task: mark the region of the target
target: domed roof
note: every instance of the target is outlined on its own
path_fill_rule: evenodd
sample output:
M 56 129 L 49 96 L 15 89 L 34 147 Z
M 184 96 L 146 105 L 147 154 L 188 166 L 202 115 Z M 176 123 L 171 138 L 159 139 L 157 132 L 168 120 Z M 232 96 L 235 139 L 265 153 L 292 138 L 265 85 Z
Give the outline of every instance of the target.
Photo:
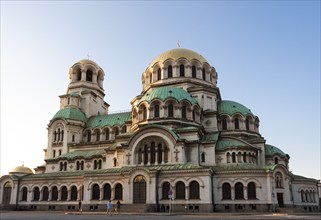
M 153 88 L 151 89 L 147 92 L 144 95 L 140 100 L 138 104 L 138 105 L 144 101 L 150 103 L 154 100 L 157 99 L 163 101 L 164 101 L 168 98 L 172 98 L 179 102 L 183 100 L 186 100 L 192 104 L 192 105 L 197 103 L 196 99 L 191 96 L 188 92 L 182 89 L 173 87 L 156 87 L 158 88 Z
M 250 109 L 239 103 L 233 101 L 223 100 L 219 102 L 218 103 L 218 113 L 221 114 L 234 115 L 232 114 L 239 113 L 243 115 L 243 116 L 252 115 L 254 115 L 253 114 Z
M 19 166 L 18 166 L 14 168 L 14 169 L 9 172 L 9 174 L 33 174 L 33 172 L 30 168 L 26 167 L 23 165 Z
M 93 61 L 89 59 L 83 59 L 81 60 L 76 63 L 85 64 L 90 64 L 98 66 L 98 64 Z
M 156 63 L 159 62 L 163 62 L 169 59 L 177 60 L 181 58 L 186 58 L 187 60 L 191 60 L 195 59 L 200 61 L 202 63 L 208 63 L 208 62 L 203 56 L 196 52 L 188 49 L 182 48 L 176 48 L 164 52 L 157 56 L 150 64 L 150 66 L 152 66 Z
M 85 122 L 87 121 L 87 119 L 85 115 L 81 110 L 77 108 L 73 108 L 67 107 L 68 108 L 61 109 L 56 113 L 52 119 L 52 120 L 57 119 L 68 119 L 80 121 Z
M 272 145 L 266 144 L 265 147 L 265 156 L 275 156 L 273 155 L 277 154 L 282 157 L 287 157 L 285 156 L 289 157 L 288 154 L 286 154 L 281 150 L 279 148 Z

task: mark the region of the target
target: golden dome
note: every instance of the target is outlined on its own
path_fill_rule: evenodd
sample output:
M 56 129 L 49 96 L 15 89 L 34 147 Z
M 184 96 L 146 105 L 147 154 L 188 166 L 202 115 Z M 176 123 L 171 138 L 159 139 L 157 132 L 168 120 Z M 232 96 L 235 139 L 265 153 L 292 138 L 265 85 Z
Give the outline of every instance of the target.
M 33 172 L 30 168 L 26 167 L 23 165 L 22 166 L 18 166 L 14 168 L 14 169 L 9 172 L 9 174 L 33 174 Z
M 182 48 L 174 48 L 176 49 L 169 50 L 163 53 L 158 56 L 150 63 L 150 67 L 152 67 L 155 63 L 159 62 L 163 62 L 169 59 L 177 60 L 181 58 L 184 58 L 188 60 L 192 60 L 195 59 L 201 62 L 202 63 L 208 63 L 208 62 L 203 56 L 196 52 L 188 49 Z

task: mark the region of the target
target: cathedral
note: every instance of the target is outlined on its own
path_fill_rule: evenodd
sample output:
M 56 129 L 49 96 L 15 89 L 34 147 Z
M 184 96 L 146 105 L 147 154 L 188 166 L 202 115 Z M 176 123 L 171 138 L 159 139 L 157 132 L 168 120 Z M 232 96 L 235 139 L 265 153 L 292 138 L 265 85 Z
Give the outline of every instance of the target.
M 0 204 L 1 210 L 9 209 L 13 210 L 106 211 L 106 204 L 111 199 L 113 204 L 120 201 L 123 211 L 153 212 L 271 212 L 289 210 L 301 212 L 320 211 L 318 180 L 293 174 L 289 170 L 290 156 L 277 147 L 267 142 L 259 132 L 260 120 L 249 108 L 235 101 L 224 100 L 217 85 L 218 75 L 214 67 L 200 54 L 189 49 L 175 48 L 162 53 L 153 60 L 141 75 L 142 90 L 130 102 L 132 110 L 109 114 L 109 105 L 105 100 L 104 81 L 105 77 L 104 70 L 96 63 L 89 59 L 81 60 L 70 67 L 69 74 L 69 85 L 65 94 L 60 95 L 60 108 L 47 124 L 48 140 L 43 164 L 33 169 L 23 166 L 19 166 L 0 178 Z

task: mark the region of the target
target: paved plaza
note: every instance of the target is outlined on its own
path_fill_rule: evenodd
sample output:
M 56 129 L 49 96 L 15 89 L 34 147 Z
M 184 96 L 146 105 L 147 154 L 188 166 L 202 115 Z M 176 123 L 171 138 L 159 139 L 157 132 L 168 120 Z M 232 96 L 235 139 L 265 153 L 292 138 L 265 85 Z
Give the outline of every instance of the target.
M 284 213 L 280 214 L 274 213 L 216 213 L 194 214 L 183 214 L 153 213 L 143 213 L 139 214 L 127 213 L 116 214 L 109 216 L 104 213 L 76 213 L 54 212 L 35 212 L 31 211 L 25 212 L 20 211 L 18 212 L 0 212 L 0 219 L 3 220 L 97 220 L 116 219 L 123 220 L 127 219 L 134 220 L 143 220 L 147 219 L 160 220 L 166 219 L 175 220 L 183 220 L 206 219 L 217 219 L 232 220 L 236 219 L 239 220 L 258 219 L 262 220 L 269 219 L 273 220 L 276 219 L 306 219 L 321 220 L 321 213 L 309 213 L 293 214 L 295 213 L 288 214 Z

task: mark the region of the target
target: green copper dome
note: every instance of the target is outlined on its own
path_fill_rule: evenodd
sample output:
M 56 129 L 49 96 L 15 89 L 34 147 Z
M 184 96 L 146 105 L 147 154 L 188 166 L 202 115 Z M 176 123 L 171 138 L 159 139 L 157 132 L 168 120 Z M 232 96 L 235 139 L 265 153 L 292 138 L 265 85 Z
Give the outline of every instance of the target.
M 80 109 L 76 108 L 72 108 L 68 107 L 69 108 L 60 109 L 55 115 L 52 119 L 52 120 L 57 119 L 67 119 L 81 121 L 85 123 L 86 123 L 87 119 L 85 115 Z
M 197 104 L 197 103 L 196 99 L 191 96 L 188 92 L 184 90 L 179 88 L 169 87 L 159 87 L 157 88 L 153 88 L 149 90 L 149 91 L 145 93 L 139 102 L 138 105 L 143 102 L 145 101 L 149 103 L 156 99 L 161 101 L 165 101 L 166 99 L 170 98 L 174 99 L 179 102 L 183 100 L 185 100 L 191 103 L 192 105 Z
M 239 113 L 244 116 L 251 115 L 253 116 L 253 114 L 250 109 L 239 103 L 233 101 L 223 100 L 219 102 L 218 103 L 218 112 L 220 115 L 223 114 L 232 115 L 238 113 Z
M 286 155 L 283 151 L 276 147 L 275 146 L 266 144 L 265 147 L 265 156 L 274 156 L 276 154 L 280 155 L 282 157 L 287 157 L 285 156 L 289 157 L 287 153 Z

